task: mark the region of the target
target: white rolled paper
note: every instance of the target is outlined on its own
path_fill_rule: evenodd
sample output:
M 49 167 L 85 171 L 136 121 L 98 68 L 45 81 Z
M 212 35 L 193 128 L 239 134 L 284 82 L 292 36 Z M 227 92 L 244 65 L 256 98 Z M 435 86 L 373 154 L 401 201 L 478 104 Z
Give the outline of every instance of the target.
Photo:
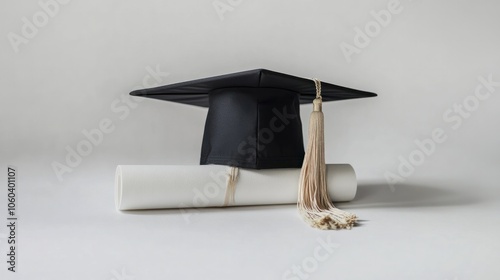
M 118 210 L 154 209 L 169 208 L 214 207 L 223 206 L 225 197 L 229 167 L 218 165 L 183 166 L 161 165 L 121 165 L 117 167 L 115 181 L 115 203 Z M 257 170 L 240 168 L 238 178 L 235 185 L 234 206 L 253 205 L 288 204 L 296 203 L 298 196 L 298 184 L 300 173 L 300 168 L 281 169 L 267 169 Z M 355 197 L 357 188 L 356 175 L 350 164 L 327 164 L 327 175 L 328 193 L 334 202 L 349 201 Z

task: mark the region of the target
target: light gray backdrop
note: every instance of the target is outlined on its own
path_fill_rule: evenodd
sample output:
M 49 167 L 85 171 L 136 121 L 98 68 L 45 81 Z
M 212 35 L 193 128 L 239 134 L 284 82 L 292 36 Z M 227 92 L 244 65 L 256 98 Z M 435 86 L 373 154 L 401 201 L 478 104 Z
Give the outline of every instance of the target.
M 499 172 L 500 38 L 498 34 L 500 5 L 495 1 L 426 1 L 422 0 L 342 1 L 250 1 L 246 0 L 166 1 L 111 1 L 42 0 L 38 1 L 1 1 L 0 82 L 0 171 L 0 225 L 7 223 L 7 165 L 18 167 L 18 240 L 16 273 L 7 271 L 8 230 L 0 226 L 0 275 L 13 279 L 324 279 L 498 279 L 500 268 L 494 264 L 500 248 L 494 234 L 499 228 Z M 364 219 L 363 225 L 351 231 L 325 232 L 310 229 L 298 219 L 294 206 L 254 207 L 219 210 L 197 210 L 187 216 L 178 210 L 120 214 L 114 210 L 113 191 L 114 168 L 119 164 L 198 164 L 206 109 L 152 100 L 129 99 L 130 90 L 256 68 L 263 68 L 376 92 L 380 97 L 325 105 L 327 157 L 329 163 L 352 163 L 361 183 L 357 200 L 344 206 Z M 302 118 L 306 121 L 312 107 L 302 106 Z M 322 247 L 327 257 L 314 255 Z

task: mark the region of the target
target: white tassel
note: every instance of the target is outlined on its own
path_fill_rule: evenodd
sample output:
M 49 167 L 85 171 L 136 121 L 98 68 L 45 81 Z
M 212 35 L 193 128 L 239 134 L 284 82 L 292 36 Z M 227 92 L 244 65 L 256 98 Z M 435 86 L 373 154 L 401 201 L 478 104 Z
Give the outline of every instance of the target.
M 347 212 L 339 209 L 334 206 L 329 197 L 327 190 L 325 157 L 324 144 L 324 116 L 322 111 L 321 84 L 320 80 L 314 79 L 316 85 L 317 93 L 316 98 L 313 102 L 313 111 L 311 115 L 309 127 L 309 138 L 301 173 L 299 183 L 298 206 L 299 212 L 305 221 L 313 227 L 321 229 L 351 229 L 355 224 L 357 219 L 356 215 Z

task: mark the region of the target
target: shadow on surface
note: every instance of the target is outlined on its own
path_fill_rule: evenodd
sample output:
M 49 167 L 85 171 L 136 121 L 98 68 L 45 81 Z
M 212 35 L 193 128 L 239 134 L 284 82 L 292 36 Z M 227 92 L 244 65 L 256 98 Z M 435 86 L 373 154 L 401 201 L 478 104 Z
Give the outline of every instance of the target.
M 355 209 L 356 208 L 401 207 L 441 207 L 467 205 L 478 203 L 481 199 L 470 192 L 467 192 L 462 189 L 441 188 L 418 185 L 403 184 L 395 186 L 392 190 L 387 184 L 362 184 L 358 186 L 356 198 L 350 202 L 341 204 L 343 208 Z
M 202 207 L 198 208 L 168 209 L 153 209 L 135 210 L 131 210 L 119 211 L 124 214 L 141 215 L 169 215 L 167 214 L 177 215 L 183 213 L 186 215 L 189 215 L 195 213 L 199 214 L 202 213 L 209 213 L 225 211 L 237 212 L 242 211 L 262 211 L 266 212 L 273 211 L 279 211 L 287 208 L 291 208 L 295 209 L 296 204 L 279 204 L 275 205 L 270 205 L 248 206 L 242 206 L 220 207 Z

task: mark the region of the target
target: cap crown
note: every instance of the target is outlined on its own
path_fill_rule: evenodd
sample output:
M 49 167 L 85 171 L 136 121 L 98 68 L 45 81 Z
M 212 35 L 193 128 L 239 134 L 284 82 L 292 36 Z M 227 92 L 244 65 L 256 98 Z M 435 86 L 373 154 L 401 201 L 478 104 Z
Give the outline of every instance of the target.
M 209 106 L 203 139 L 200 164 L 216 164 L 256 169 L 301 167 L 304 156 L 304 151 L 300 109 L 299 94 L 295 92 L 276 88 L 247 88 L 237 87 L 214 90 L 209 95 Z

